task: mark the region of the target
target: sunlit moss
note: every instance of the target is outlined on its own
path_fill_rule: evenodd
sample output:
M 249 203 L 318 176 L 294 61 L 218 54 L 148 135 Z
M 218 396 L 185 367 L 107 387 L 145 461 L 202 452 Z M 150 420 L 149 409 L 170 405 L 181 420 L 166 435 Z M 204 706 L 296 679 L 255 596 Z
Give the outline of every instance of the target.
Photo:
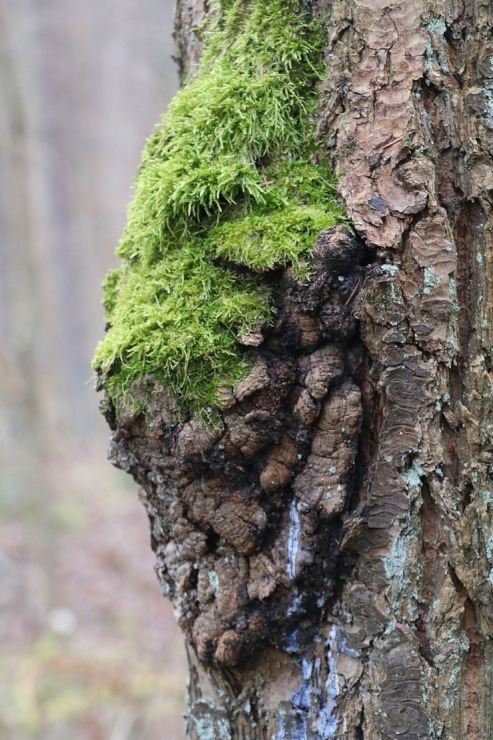
M 197 76 L 177 94 L 159 128 L 149 140 L 144 153 L 126 229 L 118 249 L 123 267 L 107 276 L 104 299 L 110 325 L 107 337 L 98 347 L 94 363 L 111 397 L 125 394 L 133 381 L 151 373 L 176 392 L 182 410 L 189 413 L 213 404 L 218 386 L 234 382 L 248 370 L 250 359 L 234 337 L 270 320 L 269 293 L 261 274 L 247 279 L 236 265 L 261 273 L 291 262 L 298 266 L 320 232 L 345 218 L 335 197 L 334 178 L 325 166 L 318 164 L 310 122 L 317 104 L 316 82 L 322 75 L 323 36 L 319 24 L 287 0 L 221 0 L 214 20 L 205 31 L 205 50 Z

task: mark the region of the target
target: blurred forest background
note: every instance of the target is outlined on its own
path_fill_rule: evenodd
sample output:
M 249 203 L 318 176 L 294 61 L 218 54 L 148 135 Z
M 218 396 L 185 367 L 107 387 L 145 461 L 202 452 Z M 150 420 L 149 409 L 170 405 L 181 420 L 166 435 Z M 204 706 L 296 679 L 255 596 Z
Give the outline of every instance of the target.
M 0 639 L 0 737 L 105 740 L 183 738 L 182 720 L 185 673 L 182 639 L 155 579 L 146 518 L 133 484 L 106 463 L 108 430 L 98 412 L 90 365 L 94 348 L 104 329 L 100 284 L 107 270 L 116 263 L 114 250 L 125 222 L 131 188 L 144 142 L 178 86 L 172 55 L 173 0 L 0 0 Z

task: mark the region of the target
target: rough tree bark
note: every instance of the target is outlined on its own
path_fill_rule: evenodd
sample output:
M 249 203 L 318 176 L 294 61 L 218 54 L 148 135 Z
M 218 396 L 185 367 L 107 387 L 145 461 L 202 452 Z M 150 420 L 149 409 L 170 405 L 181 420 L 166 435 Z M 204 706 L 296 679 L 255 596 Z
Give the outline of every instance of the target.
M 493 526 L 492 314 L 493 310 L 493 160 L 493 5 L 487 0 L 340 0 L 331 7 L 321 0 L 315 11 L 330 15 L 327 49 L 328 73 L 322 87 L 317 133 L 340 177 L 340 189 L 358 236 L 337 229 L 321 235 L 314 247 L 314 270 L 309 284 L 301 288 L 286 270 L 276 292 L 278 320 L 272 331 L 240 339 L 257 347 L 257 361 L 250 375 L 225 402 L 224 432 L 213 434 L 196 421 L 177 428 L 175 407 L 167 390 L 154 387 L 153 404 L 145 415 L 122 414 L 112 439 L 112 461 L 137 478 L 150 519 L 158 574 L 186 636 L 190 665 L 188 735 L 193 738 L 493 738 Z M 178 2 L 177 36 L 182 70 L 192 74 L 200 51 L 200 38 L 193 28 L 209 9 L 203 0 Z

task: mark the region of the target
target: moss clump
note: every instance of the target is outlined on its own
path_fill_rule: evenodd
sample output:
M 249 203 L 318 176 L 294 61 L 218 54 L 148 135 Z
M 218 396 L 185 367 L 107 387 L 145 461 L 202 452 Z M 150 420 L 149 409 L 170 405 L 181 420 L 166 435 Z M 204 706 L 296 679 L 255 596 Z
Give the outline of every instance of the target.
M 208 242 L 216 255 L 259 272 L 271 270 L 291 262 L 297 268 L 301 259 L 306 256 L 320 232 L 341 222 L 344 218 L 344 211 L 335 201 L 335 186 L 333 174 L 323 165 L 316 166 L 306 161 L 295 160 L 266 168 L 264 176 L 271 189 L 269 206 L 259 206 L 241 217 L 225 218 L 210 230 Z M 277 201 L 278 207 L 272 206 Z
M 334 178 L 324 165 L 317 164 L 310 120 L 316 108 L 315 82 L 322 76 L 322 35 L 318 24 L 302 12 L 294 10 L 291 0 L 223 0 L 205 38 L 205 50 L 197 76 L 176 95 L 162 124 L 146 145 L 126 228 L 118 250 L 123 266 L 109 275 L 105 284 L 105 301 L 111 330 L 97 349 L 94 363 L 111 398 L 127 393 L 133 381 L 151 373 L 175 391 L 182 409 L 188 414 L 214 404 L 219 386 L 237 381 L 249 368 L 249 356 L 238 347 L 235 337 L 270 319 L 269 293 L 260 273 L 290 263 L 299 266 L 319 233 L 345 218 L 340 205 L 335 199 Z M 258 273 L 256 277 L 244 278 L 236 265 Z
M 98 351 L 99 361 L 112 363 L 113 371 L 106 379 L 105 386 L 111 395 L 117 395 L 145 370 L 158 374 L 178 396 L 186 389 L 186 402 L 193 407 L 214 404 L 216 387 L 227 377 L 230 382 L 239 380 L 249 368 L 245 357 L 238 356 L 236 336 L 230 327 L 242 332 L 264 319 L 268 298 L 266 289 L 259 287 L 255 279 L 240 279 L 230 271 L 214 265 L 210 254 L 201 241 L 192 240 L 180 249 L 170 251 L 165 258 L 150 266 L 140 264 L 130 269 L 124 268 L 120 276 L 119 295 L 111 314 L 111 342 L 103 342 Z

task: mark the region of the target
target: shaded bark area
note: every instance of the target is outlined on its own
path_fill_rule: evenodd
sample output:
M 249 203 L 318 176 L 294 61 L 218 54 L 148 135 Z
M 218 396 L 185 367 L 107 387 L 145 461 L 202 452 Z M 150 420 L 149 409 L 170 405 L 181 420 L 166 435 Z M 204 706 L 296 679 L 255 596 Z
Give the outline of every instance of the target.
M 150 518 L 159 579 L 172 599 L 188 641 L 191 666 L 189 736 L 200 738 L 486 738 L 493 733 L 491 647 L 493 621 L 492 436 L 492 229 L 493 9 L 481 0 L 418 2 L 343 0 L 332 7 L 327 49 L 328 75 L 323 87 L 317 133 L 341 176 L 340 189 L 359 236 L 353 239 L 340 229 L 321 235 L 314 247 L 314 272 L 308 284 L 302 286 L 288 270 L 276 277 L 277 323 L 273 329 L 239 339 L 257 350 L 255 368 L 231 396 L 225 390 L 221 423 L 214 433 L 195 420 L 179 427 L 172 397 L 152 381 L 134 392 L 153 396 L 148 413 L 136 416 L 121 407 L 112 448 L 112 461 L 136 477 Z M 321 2 L 317 12 L 330 12 Z

